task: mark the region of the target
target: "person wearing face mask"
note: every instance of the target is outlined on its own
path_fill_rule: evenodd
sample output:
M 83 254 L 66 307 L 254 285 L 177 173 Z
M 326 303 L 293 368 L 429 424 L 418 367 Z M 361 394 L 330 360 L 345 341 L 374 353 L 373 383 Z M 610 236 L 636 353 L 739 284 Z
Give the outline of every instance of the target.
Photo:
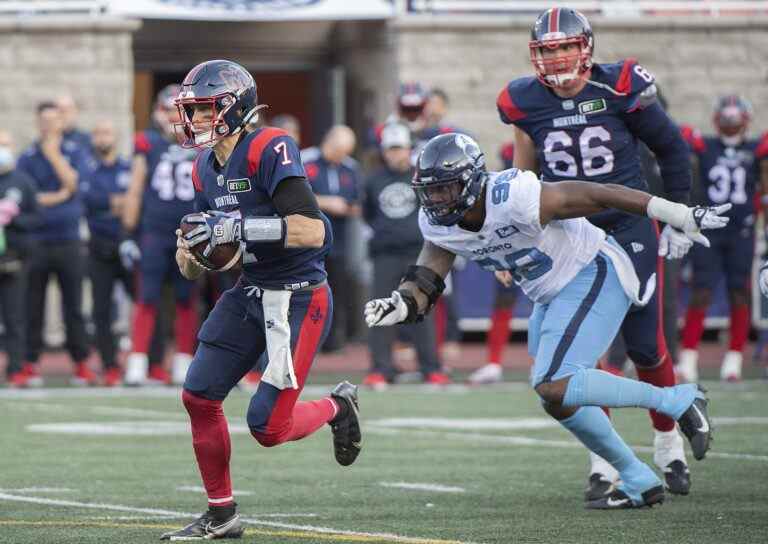
M 398 282 L 418 255 L 423 241 L 418 225 L 418 200 L 410 185 L 414 170 L 411 164 L 412 142 L 409 127 L 404 124 L 397 122 L 385 125 L 381 132 L 381 146 L 385 165 L 367 178 L 364 184 L 363 207 L 363 218 L 374 232 L 369 242 L 369 255 L 373 262 L 373 276 L 372 297 L 385 297 L 390 294 L 392 285 Z M 370 330 L 368 343 L 372 359 L 372 367 L 363 384 L 376 389 L 383 389 L 394 379 L 397 372 L 392 362 L 392 347 L 400 331 L 416 348 L 421 372 L 426 383 L 437 385 L 444 385 L 450 383 L 449 377 L 443 373 L 437 354 L 434 320 L 428 319 L 421 322 L 408 325 L 399 331 L 393 328 L 378 328 Z
M 121 219 L 125 201 L 125 195 L 130 179 L 130 162 L 118 156 L 116 147 L 117 139 L 114 123 L 102 119 L 93 127 L 92 136 L 94 160 L 81 186 L 90 233 L 89 248 L 89 269 L 93 292 L 93 319 L 96 331 L 96 345 L 99 352 L 104 370 L 104 384 L 108 386 L 120 385 L 121 373 L 115 357 L 116 351 L 115 338 L 111 329 L 114 306 L 112 294 L 115 284 L 120 281 L 128 293 L 132 292 L 131 271 L 121 262 L 119 251 L 122 230 Z
M 35 244 L 30 258 L 29 275 L 29 294 L 27 324 L 27 363 L 25 367 L 29 386 L 40 382 L 37 364 L 43 345 L 42 334 L 46 289 L 51 275 L 56 275 L 61 292 L 66 335 L 65 346 L 76 366 L 72 382 L 77 385 L 93 385 L 96 381 L 96 375 L 86 364 L 89 348 L 82 308 L 82 288 L 84 273 L 83 249 L 80 238 L 80 221 L 83 215 L 83 207 L 78 187 L 81 174 L 87 167 L 87 156 L 78 146 L 68 145 L 63 136 L 64 126 L 60 111 L 54 102 L 43 102 L 37 107 L 38 140 L 20 156 L 17 167 L 35 180 L 38 188 L 37 201 L 41 209 L 42 224 L 32 233 Z
M 6 333 L 6 350 L 8 358 L 7 379 L 9 386 L 18 387 L 26 385 L 27 377 L 23 370 L 23 356 L 25 345 L 25 323 L 26 271 L 27 259 L 30 243 L 29 232 L 41 224 L 35 195 L 37 191 L 34 181 L 27 175 L 15 169 L 15 161 L 13 153 L 13 143 L 10 133 L 6 131 L 0 131 L 0 312 Z
M 182 277 L 175 263 L 176 241 L 175 230 L 184 216 L 193 212 L 195 193 L 192 177 L 193 161 L 197 152 L 178 146 L 173 127 L 181 120 L 174 101 L 180 90 L 179 85 L 168 85 L 158 93 L 153 114 L 154 127 L 136 134 L 131 173 L 131 180 L 126 196 L 122 219 L 125 239 L 120 248 L 121 255 L 128 261 L 137 261 L 138 277 L 132 331 L 132 351 L 127 357 L 124 380 L 127 385 L 142 385 L 150 381 L 182 383 L 192 359 L 198 323 L 195 306 L 194 283 Z M 152 333 L 156 326 L 163 287 L 167 281 L 173 284 L 175 306 L 174 335 L 177 344 L 170 375 L 160 362 L 150 358 L 150 346 Z
M 729 203 L 733 204 L 729 226 L 711 238 L 711 247 L 694 247 L 692 251 L 693 277 L 693 289 L 682 334 L 682 349 L 677 370 L 681 379 L 691 382 L 698 379 L 698 346 L 703 332 L 705 315 L 711 301 L 712 291 L 725 274 L 730 306 L 730 343 L 720 368 L 720 378 L 727 381 L 737 381 L 741 379 L 743 352 L 750 328 L 749 289 L 755 242 L 754 194 L 758 189 L 765 195 L 768 190 L 768 133 L 757 139 L 748 138 L 747 132 L 752 115 L 751 105 L 743 98 L 735 95 L 729 95 L 717 99 L 713 114 L 716 136 L 701 136 L 695 129 L 684 132 L 693 153 L 695 178 L 699 180 L 701 203 L 707 205 Z

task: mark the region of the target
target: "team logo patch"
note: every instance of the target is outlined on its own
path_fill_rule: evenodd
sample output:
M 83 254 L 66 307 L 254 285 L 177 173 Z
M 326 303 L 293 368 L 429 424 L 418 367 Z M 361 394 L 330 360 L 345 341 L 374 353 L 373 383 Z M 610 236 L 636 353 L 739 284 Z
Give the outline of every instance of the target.
M 251 190 L 251 184 L 249 178 L 243 178 L 241 179 L 227 180 L 227 188 L 230 193 L 235 193 L 246 192 Z
M 579 112 L 582 114 L 591 114 L 601 112 L 607 110 L 607 105 L 605 99 L 602 98 L 579 103 Z
M 224 176 L 220 174 L 220 175 L 217 176 L 217 184 L 219 187 L 223 187 L 225 182 Z
M 502 227 L 495 230 L 495 232 L 499 238 L 506 238 L 511 236 L 520 231 L 516 226 L 509 225 L 509 226 Z
M 323 315 L 319 307 L 320 306 L 316 306 L 313 312 L 310 314 L 310 318 L 313 323 L 316 324 L 322 319 Z

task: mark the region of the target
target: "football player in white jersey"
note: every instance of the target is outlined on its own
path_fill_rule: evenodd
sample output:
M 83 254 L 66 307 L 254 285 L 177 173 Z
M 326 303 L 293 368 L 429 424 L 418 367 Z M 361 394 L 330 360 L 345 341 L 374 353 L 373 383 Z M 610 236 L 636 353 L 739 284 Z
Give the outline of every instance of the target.
M 457 254 L 472 260 L 504 279 L 513 279 L 536 304 L 529 321 L 529 352 L 535 359 L 531 383 L 543 402 L 544 409 L 592 451 L 607 460 L 619 473 L 622 482 L 607 496 L 587 503 L 588 508 L 611 509 L 647 506 L 664 501 L 664 485 L 651 468 L 639 460 L 614 429 L 601 407 L 642 407 L 659 411 L 676 420 L 689 440 L 695 459 L 704 459 L 712 437 L 704 393 L 695 383 L 663 388 L 596 370 L 597 359 L 606 351 L 631 304 L 645 304 L 654 292 L 654 278 L 642 287 L 627 255 L 606 233 L 583 217 L 610 208 L 652 217 L 681 230 L 693 242 L 709 245 L 701 230 L 725 227 L 729 218 L 721 216 L 731 205 L 692 208 L 622 186 L 574 181 L 543 183 L 531 172 L 514 169 L 487 173 L 483 155 L 475 141 L 462 134 L 446 134 L 431 139 L 419 156 L 413 187 L 420 199 L 420 227 L 425 240 L 421 254 L 389 298 L 371 300 L 365 307 L 365 320 L 370 327 L 422 320 L 445 288 L 443 282 Z

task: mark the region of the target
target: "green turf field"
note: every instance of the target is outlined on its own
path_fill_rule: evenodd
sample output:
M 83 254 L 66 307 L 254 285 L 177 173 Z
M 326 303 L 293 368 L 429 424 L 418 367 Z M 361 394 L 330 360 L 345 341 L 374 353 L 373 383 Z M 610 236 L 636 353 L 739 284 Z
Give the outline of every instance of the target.
M 249 520 L 245 541 L 264 543 L 352 542 L 597 543 L 765 543 L 768 535 L 768 384 L 755 381 L 732 387 L 708 383 L 716 425 L 714 450 L 704 462 L 692 461 L 693 487 L 691 496 L 671 499 L 658 508 L 619 512 L 586 512 L 581 501 L 587 455 L 567 433 L 549 423 L 525 384 L 512 383 L 492 389 L 470 390 L 460 386 L 440 391 L 405 386 L 385 393 L 361 392 L 365 447 L 355 466 L 344 468 L 334 462 L 327 428 L 306 440 L 270 449 L 260 448 L 245 431 L 244 415 L 249 395 L 235 391 L 225 405 L 233 430 L 233 482 L 243 516 Z M 49 389 L 38 392 L 0 391 L 0 543 L 57 543 L 154 542 L 163 531 L 183 525 L 188 514 L 199 512 L 205 504 L 178 393 L 173 390 L 99 390 Z M 619 431 L 650 461 L 651 429 L 644 411 L 627 409 L 614 412 Z M 326 386 L 311 386 L 304 397 L 317 398 Z M 428 489 L 410 489 L 401 484 L 429 484 Z

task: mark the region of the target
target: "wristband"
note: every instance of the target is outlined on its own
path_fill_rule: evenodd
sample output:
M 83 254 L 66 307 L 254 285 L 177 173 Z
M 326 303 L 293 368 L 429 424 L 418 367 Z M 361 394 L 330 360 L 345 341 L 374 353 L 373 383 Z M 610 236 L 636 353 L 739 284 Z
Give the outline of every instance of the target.
M 276 242 L 284 243 L 286 235 L 287 227 L 284 217 L 245 217 L 243 221 L 242 229 L 243 239 L 247 242 L 267 243 Z
M 656 219 L 678 229 L 683 230 L 689 214 L 689 209 L 686 205 L 672 202 L 662 198 L 656 197 L 652 197 L 648 203 L 646 212 L 648 217 L 652 219 Z

